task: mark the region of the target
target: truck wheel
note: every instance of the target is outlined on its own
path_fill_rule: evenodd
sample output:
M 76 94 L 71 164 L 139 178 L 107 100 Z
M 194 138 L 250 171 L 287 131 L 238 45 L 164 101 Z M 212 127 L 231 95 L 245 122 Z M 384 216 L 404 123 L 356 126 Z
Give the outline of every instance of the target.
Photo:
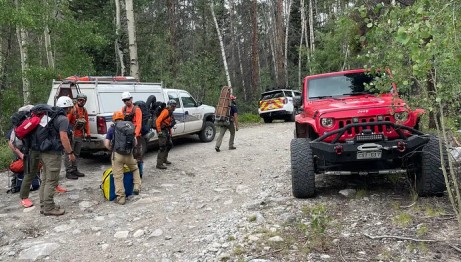
M 206 121 L 202 129 L 199 133 L 199 137 L 202 142 L 211 142 L 214 138 L 216 133 L 216 129 L 215 124 L 209 121 Z
M 431 196 L 443 194 L 446 188 L 444 176 L 441 167 L 439 147 L 439 139 L 432 135 L 429 141 L 422 149 L 420 156 L 417 161 L 419 160 L 419 163 L 416 163 L 418 168 L 416 172 L 416 190 L 419 196 Z M 443 157 L 447 167 L 448 165 L 448 155 L 445 146 L 443 146 Z
M 265 123 L 272 123 L 273 119 L 269 117 L 265 117 L 263 118 L 264 122 Z
M 295 121 L 296 111 L 297 110 L 293 110 L 292 114 L 291 114 L 288 116 L 286 121 L 289 122 L 293 122 Z
M 292 184 L 292 190 L 294 197 L 299 198 L 310 198 L 315 196 L 315 173 L 313 157 L 312 150 L 309 144 L 310 140 L 305 138 L 296 138 L 291 140 L 291 146 L 290 144 L 291 152 L 291 162 Z

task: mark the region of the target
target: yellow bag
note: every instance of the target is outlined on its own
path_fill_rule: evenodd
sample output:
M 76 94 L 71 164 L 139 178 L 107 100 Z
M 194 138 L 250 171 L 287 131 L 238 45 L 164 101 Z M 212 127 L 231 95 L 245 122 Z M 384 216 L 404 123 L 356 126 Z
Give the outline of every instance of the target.
M 108 168 L 108 169 L 104 171 L 102 178 L 102 183 L 100 186 L 101 189 L 105 198 L 110 201 L 114 200 L 116 198 L 115 189 L 114 179 L 113 177 L 112 168 Z M 133 190 L 134 186 L 133 181 L 133 174 L 126 165 L 125 167 L 124 165 L 124 176 L 123 180 L 125 189 L 125 193 L 127 197 L 133 194 Z

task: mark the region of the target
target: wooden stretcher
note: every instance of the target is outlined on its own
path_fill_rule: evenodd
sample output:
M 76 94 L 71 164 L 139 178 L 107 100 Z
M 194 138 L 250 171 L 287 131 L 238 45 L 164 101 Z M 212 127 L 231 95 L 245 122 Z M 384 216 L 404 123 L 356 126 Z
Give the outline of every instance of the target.
M 225 122 L 223 123 L 229 122 L 230 118 L 230 101 L 231 103 L 230 97 L 232 93 L 232 87 L 226 86 L 225 86 L 221 89 L 220 98 L 219 96 L 218 104 L 216 108 L 216 114 L 215 119 L 216 117 L 216 122 L 220 123 L 221 122 Z

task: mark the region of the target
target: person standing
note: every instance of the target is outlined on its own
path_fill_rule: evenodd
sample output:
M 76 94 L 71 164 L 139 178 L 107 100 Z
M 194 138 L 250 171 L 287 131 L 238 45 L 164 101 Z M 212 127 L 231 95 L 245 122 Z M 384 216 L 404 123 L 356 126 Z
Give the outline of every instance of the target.
M 60 96 L 57 101 L 54 116 L 45 115 L 41 118 L 41 122 L 31 135 L 31 149 L 38 152 L 38 158 L 33 158 L 42 163 L 44 171 L 41 178 L 42 182 L 39 193 L 40 199 L 41 213 L 46 216 L 59 216 L 64 214 L 65 210 L 57 205 L 54 201 L 55 188 L 58 185 L 61 166 L 61 158 L 63 149 L 70 161 L 75 161 L 76 158 L 72 149 L 68 135 L 69 123 L 67 116 L 73 105 L 72 99 L 66 96 Z M 34 161 L 30 161 L 31 166 L 35 166 Z
M 158 137 L 159 147 L 159 151 L 157 157 L 157 163 L 156 168 L 161 169 L 166 169 L 168 168 L 162 164 L 170 165 L 172 163 L 168 159 L 169 152 L 173 145 L 171 135 L 172 137 L 172 130 L 171 130 L 175 123 L 173 112 L 175 111 L 177 103 L 173 98 L 167 102 L 167 107 L 162 110 L 160 114 L 156 120 L 156 126 Z
M 87 100 L 87 96 L 81 92 L 77 96 L 77 103 L 72 108 L 67 116 L 68 120 L 73 132 L 73 136 L 71 141 L 72 149 L 76 157 L 76 161 L 70 161 L 68 157 L 64 159 L 66 170 L 66 178 L 71 179 L 77 179 L 86 175 L 78 170 L 78 161 L 80 154 L 84 138 L 90 139 L 91 137 L 90 130 L 89 126 L 88 113 L 85 106 Z
M 112 152 L 112 169 L 114 180 L 116 198 L 114 202 L 123 206 L 126 202 L 126 197 L 124 185 L 124 164 L 133 172 L 133 183 L 134 185 L 133 194 L 137 195 L 140 193 L 141 185 L 141 179 L 139 169 L 136 161 L 133 156 L 132 151 L 133 147 L 132 142 L 136 145 L 136 140 L 133 133 L 132 140 L 122 132 L 116 131 L 122 129 L 124 126 L 124 114 L 119 111 L 114 112 L 112 119 L 114 123 L 109 129 L 106 135 L 104 142 L 105 147 Z M 116 152 L 119 148 L 123 148 L 123 154 L 122 151 Z
M 143 138 L 141 134 L 142 122 L 142 110 L 137 106 L 133 105 L 133 96 L 128 92 L 123 92 L 121 97 L 123 102 L 124 102 L 125 106 L 123 106 L 121 111 L 124 116 L 124 121 L 129 121 L 133 123 L 135 127 L 135 134 L 137 143 L 133 153 L 134 157 L 137 161 L 139 169 L 142 176 L 143 158 L 143 149 L 142 147 L 144 143 Z
M 236 101 L 236 97 L 232 95 L 230 97 L 231 101 L 230 108 L 230 114 L 229 125 L 223 125 L 220 127 L 220 131 L 219 135 L 217 139 L 215 148 L 216 152 L 220 152 L 220 148 L 224 134 L 228 129 L 230 133 L 229 144 L 229 150 L 235 150 L 236 148 L 234 145 L 235 131 L 238 131 L 239 127 L 238 120 L 238 111 Z

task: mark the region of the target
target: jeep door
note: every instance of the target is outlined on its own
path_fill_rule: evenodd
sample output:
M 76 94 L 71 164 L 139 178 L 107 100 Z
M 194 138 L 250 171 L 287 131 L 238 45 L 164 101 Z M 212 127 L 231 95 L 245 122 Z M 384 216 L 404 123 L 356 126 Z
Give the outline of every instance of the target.
M 180 90 L 179 93 L 180 98 L 182 105 L 184 109 L 185 123 L 185 133 L 192 133 L 201 130 L 203 125 L 203 115 L 196 100 L 188 93 L 188 92 Z
M 176 101 L 177 105 L 175 110 L 173 113 L 174 116 L 176 121 L 176 124 L 172 130 L 173 136 L 180 135 L 184 133 L 185 126 L 184 113 L 184 109 L 181 105 L 178 93 L 176 90 L 169 90 L 167 93 L 168 97 L 168 101 L 172 99 Z

